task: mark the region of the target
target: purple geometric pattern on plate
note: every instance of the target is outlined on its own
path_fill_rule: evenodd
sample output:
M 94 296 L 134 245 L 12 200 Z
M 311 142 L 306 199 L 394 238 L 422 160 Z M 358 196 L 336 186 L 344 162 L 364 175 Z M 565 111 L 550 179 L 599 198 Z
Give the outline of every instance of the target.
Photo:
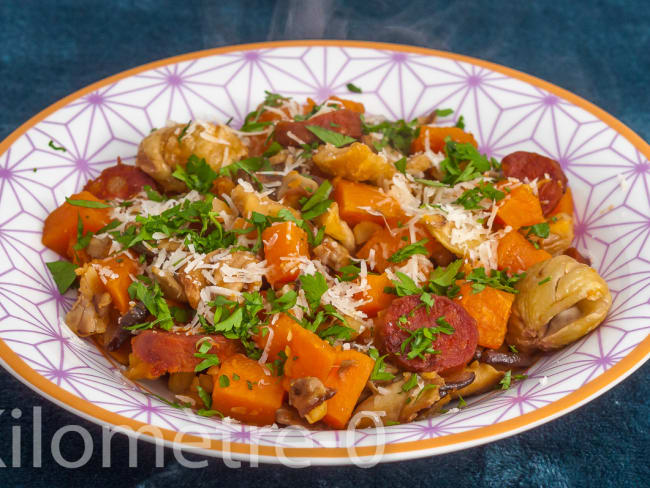
M 351 96 L 345 85 L 351 81 L 364 90 L 353 97 L 363 102 L 368 112 L 384 114 L 392 118 L 411 118 L 438 108 L 454 108 L 450 123 L 461 113 L 483 152 L 498 158 L 518 149 L 540 152 L 560 161 L 569 177 L 576 203 L 575 230 L 579 249 L 589 254 L 610 286 L 615 300 L 608 321 L 593 333 L 564 350 L 546 357 L 531 368 L 529 378 L 506 390 L 470 399 L 468 408 L 425 421 L 389 428 L 385 442 L 398 443 L 457 433 L 511 419 L 544 406 L 567 395 L 616 364 L 650 333 L 650 261 L 649 162 L 632 144 L 595 116 L 563 99 L 524 82 L 473 64 L 439 57 L 363 48 L 313 47 L 284 47 L 209 56 L 155 69 L 115 82 L 68 104 L 22 135 L 0 158 L 0 337 L 32 368 L 67 391 L 112 412 L 164 428 L 194 432 L 234 442 L 307 447 L 302 433 L 229 424 L 171 408 L 123 377 L 91 344 L 74 336 L 61 320 L 73 300 L 73 292 L 61 297 L 43 263 L 58 258 L 40 243 L 41 224 L 49 211 L 119 157 L 132 162 L 139 142 L 152 128 L 164 125 L 169 118 L 178 121 L 197 119 L 224 121 L 232 117 L 236 126 L 261 99 L 265 90 L 321 100 L 330 95 Z M 339 446 L 343 437 L 331 432 L 312 432 L 306 439 L 315 447 Z M 356 432 L 356 445 L 373 445 L 379 441 L 374 430 Z M 52 151 L 47 145 L 50 139 L 68 152 Z

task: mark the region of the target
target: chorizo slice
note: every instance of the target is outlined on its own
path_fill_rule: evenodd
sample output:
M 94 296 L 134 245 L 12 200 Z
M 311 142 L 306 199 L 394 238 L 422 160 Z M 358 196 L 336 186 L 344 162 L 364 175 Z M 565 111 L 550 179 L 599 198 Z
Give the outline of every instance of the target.
M 477 347 L 478 333 L 476 322 L 463 308 L 446 297 L 433 295 L 434 302 L 429 311 L 418 295 L 411 295 L 394 300 L 375 329 L 375 344 L 382 354 L 389 354 L 389 360 L 405 371 L 428 372 L 434 371 L 439 373 L 450 372 L 463 367 L 471 360 Z M 454 328 L 453 334 L 438 333 L 430 345 L 437 353 L 424 353 L 423 357 L 407 358 L 411 349 L 412 340 L 402 351 L 402 345 L 417 329 L 438 327 L 437 320 L 442 317 Z
M 108 200 L 119 199 L 127 200 L 143 190 L 144 186 L 149 186 L 154 189 L 158 188 L 156 182 L 149 176 L 137 167 L 123 164 L 118 158 L 118 163 L 114 166 L 104 169 L 97 178 L 87 182 L 84 189 L 88 191 L 99 198 Z
M 568 182 L 567 178 L 558 162 L 552 159 L 536 153 L 521 151 L 517 151 L 506 156 L 502 161 L 502 168 L 504 176 L 517 178 L 522 180 L 527 177 L 529 181 L 538 178 L 538 194 L 544 216 L 548 216 L 557 205 L 562 196 L 566 191 Z
M 362 135 L 362 126 L 359 113 L 346 109 L 341 109 L 316 116 L 304 121 L 279 121 L 275 127 L 274 138 L 278 143 L 284 146 L 300 146 L 299 140 L 307 144 L 310 144 L 319 140 L 312 132 L 307 129 L 307 126 L 313 125 L 357 139 L 360 139 Z
M 133 353 L 139 361 L 148 365 L 151 375 L 156 377 L 166 373 L 189 372 L 194 372 L 194 368 L 203 360 L 195 356 L 197 349 L 196 345 L 199 340 L 209 340 L 213 346 L 208 353 L 217 355 L 221 361 L 239 352 L 243 352 L 239 342 L 217 335 L 187 335 L 161 331 L 147 330 L 132 338 L 132 347 Z

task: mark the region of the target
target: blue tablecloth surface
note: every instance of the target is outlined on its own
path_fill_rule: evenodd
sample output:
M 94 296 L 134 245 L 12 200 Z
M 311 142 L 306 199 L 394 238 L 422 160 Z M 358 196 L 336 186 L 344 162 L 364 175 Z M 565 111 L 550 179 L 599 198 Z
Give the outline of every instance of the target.
M 515 68 L 549 81 L 582 96 L 617 117 L 646 140 L 650 140 L 650 9 L 646 0 L 512 2 L 508 1 L 345 1 L 321 0 L 263 1 L 140 1 L 6 0 L 0 3 L 0 140 L 31 116 L 64 96 L 106 76 L 154 60 L 191 51 L 232 44 L 284 39 L 333 38 L 405 43 L 466 54 Z M 615 388 L 580 409 L 536 429 L 480 447 L 441 456 L 362 469 L 350 467 L 292 469 L 276 466 L 230 469 L 217 459 L 210 459 L 206 469 L 181 468 L 170 449 L 165 452 L 165 468 L 155 468 L 153 446 L 140 442 L 138 468 L 127 467 L 128 440 L 122 436 L 113 440 L 111 468 L 102 468 L 100 428 L 43 399 L 5 372 L 0 370 L 0 460 L 11 466 L 12 427 L 22 429 L 22 468 L 0 468 L 0 486 L 217 486 L 450 486 L 455 487 L 474 486 L 650 486 L 650 384 L 648 363 Z M 83 468 L 66 471 L 53 460 L 45 443 L 42 468 L 31 467 L 31 411 L 34 406 L 43 407 L 43 439 L 47 443 L 58 429 L 69 424 L 83 425 L 93 436 L 95 454 Z M 63 456 L 74 460 L 81 454 L 81 442 L 73 441 L 62 444 Z M 24 415 L 16 420 L 9 413 L 19 407 Z

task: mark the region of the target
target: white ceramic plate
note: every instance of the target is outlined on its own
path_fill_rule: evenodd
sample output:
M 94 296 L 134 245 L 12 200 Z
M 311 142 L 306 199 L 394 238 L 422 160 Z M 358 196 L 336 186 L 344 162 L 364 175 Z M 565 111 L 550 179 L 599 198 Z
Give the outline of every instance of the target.
M 483 443 L 536 426 L 571 410 L 614 386 L 650 356 L 650 263 L 649 146 L 620 122 L 582 99 L 548 83 L 510 69 L 458 55 L 405 46 L 341 41 L 299 41 L 228 47 L 176 57 L 127 71 L 80 90 L 35 116 L 0 144 L 0 356 L 6 368 L 36 391 L 68 409 L 94 421 L 149 431 L 144 438 L 152 437 L 210 454 L 250 459 L 252 453 L 263 461 L 278 462 L 278 455 L 319 464 L 343 464 L 358 460 L 401 460 L 455 450 Z M 131 383 L 89 342 L 76 337 L 61 320 L 74 299 L 74 291 L 60 297 L 44 263 L 58 258 L 40 243 L 41 226 L 48 213 L 119 157 L 132 163 L 141 138 L 170 119 L 181 121 L 197 119 L 224 121 L 233 116 L 235 127 L 262 99 L 266 90 L 321 100 L 332 94 L 363 101 L 368 112 L 409 119 L 438 107 L 451 108 L 465 117 L 467 129 L 474 133 L 481 151 L 498 158 L 518 149 L 538 152 L 559 160 L 568 176 L 576 204 L 575 227 L 577 248 L 589 255 L 611 288 L 614 300 L 608 320 L 590 335 L 561 351 L 545 357 L 530 369 L 528 378 L 509 389 L 470 399 L 468 408 L 419 422 L 351 433 L 328 431 L 302 432 L 225 423 L 172 408 L 149 394 L 146 387 Z M 349 81 L 363 88 L 363 94 L 350 94 L 345 87 Z M 53 151 L 47 144 L 51 140 L 68 151 Z

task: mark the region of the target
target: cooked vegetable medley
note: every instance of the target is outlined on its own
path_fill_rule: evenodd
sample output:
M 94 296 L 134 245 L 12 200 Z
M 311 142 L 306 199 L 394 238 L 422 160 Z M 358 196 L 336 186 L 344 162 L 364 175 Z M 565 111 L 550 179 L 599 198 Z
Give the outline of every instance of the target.
M 542 352 L 561 348 L 590 332 L 604 320 L 612 300 L 606 283 L 571 244 L 573 239 L 573 202 L 566 178 L 559 163 L 536 153 L 517 151 L 499 161 L 481 154 L 475 139 L 461 121 L 449 127 L 435 120 L 452 112 L 444 108 L 412 121 L 392 121 L 365 113 L 362 103 L 332 97 L 319 104 L 309 99 L 305 104 L 268 91 L 264 103 L 247 115 L 241 129 L 195 120 L 155 129 L 141 142 L 134 167 L 117 161 L 46 218 L 42 243 L 66 259 L 47 264 L 61 292 L 77 286 L 77 298 L 65 321 L 79 336 L 91 336 L 125 368 L 132 380 L 166 378 L 175 406 L 193 408 L 199 415 L 225 417 L 255 425 L 279 424 L 344 429 L 356 412 L 377 412 L 386 426 L 443 413 L 450 403 L 461 409 L 470 395 L 511 387 Z M 369 425 L 366 417 L 355 426 Z

